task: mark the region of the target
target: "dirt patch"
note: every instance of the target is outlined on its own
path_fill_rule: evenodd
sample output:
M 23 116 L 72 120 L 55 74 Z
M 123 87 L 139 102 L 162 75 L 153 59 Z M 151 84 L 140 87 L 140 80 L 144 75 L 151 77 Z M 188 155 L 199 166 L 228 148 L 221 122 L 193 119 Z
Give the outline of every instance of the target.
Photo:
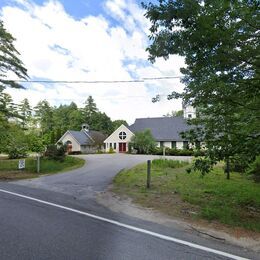
M 216 222 L 209 222 L 205 220 L 198 219 L 200 220 L 190 218 L 190 215 L 196 214 L 196 208 L 184 207 L 181 205 L 184 211 L 181 217 L 178 213 L 180 210 L 172 211 L 170 215 L 160 212 L 151 208 L 146 208 L 133 203 L 132 199 L 124 195 L 120 196 L 117 195 L 111 191 L 112 187 L 110 187 L 107 191 L 99 193 L 97 196 L 97 202 L 115 212 L 123 213 L 134 217 L 153 222 L 178 229 L 192 232 L 200 236 L 227 242 L 239 246 L 252 250 L 256 252 L 260 252 L 260 234 L 255 232 L 246 230 L 242 228 L 231 228 Z M 174 217 L 174 211 L 176 214 Z

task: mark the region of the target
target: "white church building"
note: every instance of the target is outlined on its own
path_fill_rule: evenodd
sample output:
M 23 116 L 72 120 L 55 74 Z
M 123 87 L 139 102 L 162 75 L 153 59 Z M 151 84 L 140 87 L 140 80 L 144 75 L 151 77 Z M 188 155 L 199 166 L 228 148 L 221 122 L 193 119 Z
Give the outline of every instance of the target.
M 183 139 L 180 135 L 180 133 L 191 129 L 192 125 L 188 125 L 187 120 L 191 119 L 196 117 L 196 110 L 191 106 L 183 106 L 183 116 L 169 117 L 143 118 L 136 119 L 134 123 L 130 126 L 122 125 L 117 129 L 108 137 L 104 141 L 104 149 L 107 153 L 112 149 L 118 153 L 124 153 L 129 151 L 129 144 L 132 138 L 136 132 L 140 132 L 149 129 L 157 143 L 157 147 L 166 147 L 174 149 L 183 149 L 188 148 L 189 145 L 187 140 Z

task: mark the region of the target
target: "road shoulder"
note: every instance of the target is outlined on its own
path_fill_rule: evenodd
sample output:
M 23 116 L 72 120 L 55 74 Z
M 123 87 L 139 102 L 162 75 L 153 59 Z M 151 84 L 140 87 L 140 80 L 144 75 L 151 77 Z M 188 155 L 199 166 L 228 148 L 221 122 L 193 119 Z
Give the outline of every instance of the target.
M 196 221 L 188 222 L 178 218 L 173 218 L 151 208 L 146 208 L 139 205 L 133 203 L 131 198 L 124 196 L 119 196 L 112 192 L 112 185 L 110 185 L 106 191 L 98 193 L 96 199 L 99 204 L 108 208 L 114 212 L 118 213 L 122 213 L 133 217 L 152 222 L 163 225 L 168 227 L 180 229 L 196 234 L 198 236 L 210 239 L 220 241 L 218 242 L 228 243 L 251 250 L 255 252 L 260 253 L 260 234 L 255 233 L 250 231 L 246 232 L 239 229 L 230 228 L 224 225 L 217 223 L 210 223 L 206 221 Z

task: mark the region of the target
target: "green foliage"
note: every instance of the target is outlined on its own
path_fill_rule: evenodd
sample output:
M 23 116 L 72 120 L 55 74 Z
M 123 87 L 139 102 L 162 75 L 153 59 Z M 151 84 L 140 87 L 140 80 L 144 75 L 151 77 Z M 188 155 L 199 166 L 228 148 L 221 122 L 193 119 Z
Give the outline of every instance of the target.
M 181 149 L 174 149 L 166 148 L 165 151 L 165 155 L 170 156 L 193 156 L 197 157 L 199 156 L 203 156 L 205 155 L 205 151 L 203 150 Z M 163 155 L 163 148 L 161 147 L 155 147 L 151 152 L 151 154 L 158 155 Z
M 43 144 L 43 139 L 36 133 L 32 131 L 30 131 L 27 136 L 28 143 L 28 147 L 29 151 L 38 153 L 42 153 L 44 151 L 45 147 L 44 142 Z
M 116 120 L 112 122 L 113 130 L 112 132 L 119 128 L 121 125 L 128 126 L 128 123 L 124 120 Z
M 108 153 L 111 154 L 115 153 L 114 149 L 111 147 L 110 146 Z
M 66 151 L 66 145 L 61 145 L 57 146 L 53 144 L 49 145 L 48 145 L 46 150 L 44 154 L 46 158 L 50 159 L 51 160 L 59 161 L 63 161 L 65 157 Z
M 214 163 L 209 159 L 207 158 L 197 158 L 194 162 L 192 169 L 195 171 L 200 171 L 202 175 L 203 176 L 211 171 L 213 168 Z
M 193 174 L 186 174 L 185 170 L 189 165 L 179 168 L 170 168 L 160 165 L 153 167 L 151 172 L 152 180 L 150 190 L 145 189 L 147 174 L 147 168 L 146 164 L 142 164 L 130 169 L 122 171 L 115 177 L 113 191 L 121 194 L 125 194 L 131 197 L 134 201 L 149 208 L 153 208 L 172 216 L 181 218 L 185 217 L 194 220 L 202 218 L 211 221 L 223 223 L 232 227 L 241 227 L 259 232 L 260 230 L 259 214 L 260 206 L 260 193 L 259 184 L 255 183 L 246 176 L 239 174 L 234 174 L 230 181 L 226 181 L 221 167 L 215 166 L 211 173 L 207 174 L 202 178 L 200 173 L 196 172 Z
M 156 145 L 155 139 L 153 137 L 150 130 L 149 129 L 143 130 L 145 131 L 135 133 L 131 140 L 131 146 L 132 148 L 137 150 L 139 154 L 148 154 L 152 152 L 155 149 Z
M 177 111 L 173 111 L 169 112 L 165 115 L 163 116 L 166 117 L 172 117 L 183 116 L 183 110 L 179 110 Z
M 18 160 L 0 160 L 0 179 L 10 180 L 17 179 L 29 178 L 38 177 L 37 170 L 37 163 L 36 158 L 30 157 L 25 159 L 25 169 L 21 172 L 20 170 L 18 173 Z M 85 160 L 78 158 L 68 156 L 62 161 L 51 160 L 47 158 L 41 157 L 40 166 L 41 164 L 41 170 L 40 174 L 55 173 L 67 170 L 71 170 L 83 166 L 85 162 Z
M 255 181 L 256 182 L 260 182 L 260 156 L 257 156 L 255 160 L 255 161 L 252 162 L 249 166 L 248 171 L 247 169 L 247 174 L 252 175 Z
M 12 159 L 23 158 L 27 156 L 28 148 L 24 145 L 20 143 L 17 143 L 13 145 L 8 145 L 5 150 L 5 151 L 8 155 L 9 159 Z
M 19 88 L 23 88 L 23 86 L 13 81 L 5 79 L 10 72 L 11 72 L 17 76 L 22 79 L 26 79 L 28 78 L 27 71 L 22 62 L 19 58 L 19 53 L 14 46 L 13 42 L 15 41 L 14 37 L 8 32 L 5 29 L 2 21 L 0 21 L 0 91 L 4 89 L 6 87 Z
M 35 117 L 38 122 L 40 125 L 42 133 L 45 134 L 53 130 L 54 126 L 53 109 L 47 100 L 43 100 L 38 103 L 34 109 L 35 111 Z
M 100 112 L 97 107 L 95 102 L 92 96 L 89 96 L 85 103 L 85 106 L 82 111 L 83 113 L 84 121 L 89 125 L 92 130 L 95 130 L 100 131 L 107 134 L 111 134 L 113 131 L 113 127 L 111 119 L 104 113 Z
M 233 158 L 239 158 L 246 163 L 250 162 L 255 156 L 260 154 L 260 125 L 259 120 L 260 116 L 259 59 L 259 35 L 259 1 L 191 1 L 181 0 L 171 1 L 164 0 L 156 3 L 142 4 L 146 10 L 146 16 L 151 22 L 150 34 L 151 44 L 148 48 L 151 62 L 158 57 L 167 58 L 171 55 L 176 54 L 185 57 L 186 68 L 180 69 L 184 76 L 182 82 L 186 85 L 183 93 L 172 92 L 167 99 L 182 98 L 184 103 L 199 108 L 199 117 L 190 122 L 196 127 L 192 134 L 187 133 L 190 141 L 203 140 L 206 144 L 206 156 L 213 161 L 224 160 L 227 164 L 226 169 L 229 176 L 230 166 Z
M 28 145 L 28 141 L 27 137 L 23 131 L 18 126 L 11 124 L 9 126 L 8 132 L 5 133 L 5 139 L 1 141 L 2 146 L 3 144 L 2 151 L 2 152 L 8 154 L 8 155 L 10 159 L 21 158 L 26 157 L 29 149 Z
M 18 105 L 18 112 L 21 118 L 21 125 L 23 129 L 29 128 L 28 127 L 28 125 L 31 119 L 32 115 L 32 109 L 27 98 L 23 99 L 25 100 L 20 101 L 22 102 Z

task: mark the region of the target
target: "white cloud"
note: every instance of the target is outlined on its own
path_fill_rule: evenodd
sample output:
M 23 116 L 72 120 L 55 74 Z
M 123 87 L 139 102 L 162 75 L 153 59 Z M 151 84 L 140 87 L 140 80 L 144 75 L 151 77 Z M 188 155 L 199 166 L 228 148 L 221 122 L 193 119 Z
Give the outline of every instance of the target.
M 135 78 L 179 75 L 179 68 L 184 65 L 182 58 L 174 56 L 166 61 L 159 59 L 152 65 L 147 62 L 148 54 L 144 51 L 148 43 L 147 35 L 149 26 L 149 22 L 143 17 L 143 11 L 133 0 L 108 0 L 103 3 L 107 13 L 96 16 L 87 15 L 82 20 L 77 20 L 68 14 L 60 3 L 54 0 L 46 1 L 44 5 L 38 5 L 32 2 L 19 0 L 19 6 L 7 6 L 2 8 L 1 16 L 7 29 L 14 35 L 17 40 L 15 44 L 20 53 L 31 78 L 43 78 L 53 80 L 129 80 Z M 83 84 L 58 84 L 45 86 L 44 84 L 29 84 L 27 90 L 8 90 L 17 102 L 27 97 L 34 106 L 39 100 L 46 99 L 53 105 L 57 105 L 57 99 L 61 103 L 67 103 L 73 101 L 82 106 L 88 95 L 92 95 L 100 109 L 105 112 L 113 119 L 123 118 L 132 123 L 136 117 L 161 116 L 172 110 L 181 109 L 180 102 L 163 101 L 157 104 L 151 102 L 151 97 L 158 93 L 167 94 L 173 90 L 179 90 L 183 87 L 178 80 L 165 80 L 163 81 L 153 81 L 145 83 Z M 111 22 L 108 15 L 118 20 L 117 24 Z

